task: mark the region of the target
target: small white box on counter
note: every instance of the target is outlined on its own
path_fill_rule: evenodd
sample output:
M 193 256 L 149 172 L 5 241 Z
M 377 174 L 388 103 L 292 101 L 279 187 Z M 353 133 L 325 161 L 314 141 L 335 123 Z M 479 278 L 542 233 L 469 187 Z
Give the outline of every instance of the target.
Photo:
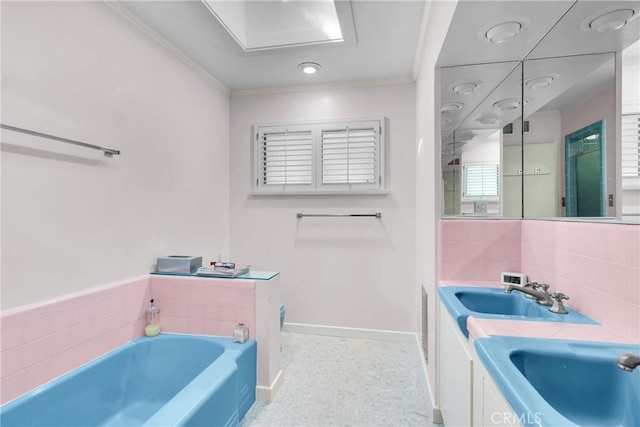
M 202 266 L 202 256 L 196 257 L 192 256 L 174 255 L 169 255 L 171 256 L 157 258 L 157 272 L 181 273 L 185 273 L 189 274 L 194 273 Z

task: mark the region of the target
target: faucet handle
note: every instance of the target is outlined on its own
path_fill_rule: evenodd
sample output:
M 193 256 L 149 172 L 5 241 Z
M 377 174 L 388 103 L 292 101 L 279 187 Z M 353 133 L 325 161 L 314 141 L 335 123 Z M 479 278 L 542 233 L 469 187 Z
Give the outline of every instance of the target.
M 563 293 L 559 292 L 554 292 L 549 295 L 554 301 L 549 311 L 559 314 L 567 314 L 568 312 L 561 301 L 569 299 L 569 297 Z
M 566 300 L 570 299 L 569 298 L 567 295 L 561 292 L 555 292 L 551 293 L 551 298 L 552 298 L 557 301 Z

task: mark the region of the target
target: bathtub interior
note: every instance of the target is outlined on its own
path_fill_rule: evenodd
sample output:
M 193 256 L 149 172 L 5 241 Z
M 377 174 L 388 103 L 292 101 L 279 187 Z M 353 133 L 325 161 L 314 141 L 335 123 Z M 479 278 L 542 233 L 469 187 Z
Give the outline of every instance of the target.
M 240 348 L 234 348 L 230 339 L 169 334 L 163 334 L 153 338 L 139 338 L 5 405 L 0 411 L 0 424 L 5 425 L 20 425 L 59 426 L 142 425 L 155 418 L 154 414 L 164 411 L 176 421 L 171 424 L 197 425 L 188 420 L 200 411 L 212 405 L 211 401 L 221 400 L 216 395 L 224 395 L 219 404 L 229 408 L 218 412 L 229 412 L 236 423 L 244 416 L 247 399 L 255 401 L 255 344 Z M 250 370 L 249 374 L 238 372 L 238 361 L 252 358 L 250 353 L 254 354 L 252 367 L 246 364 L 241 371 Z M 252 396 L 242 397 L 240 391 L 244 388 L 252 388 Z M 239 384 L 240 376 L 249 381 L 253 378 L 253 383 Z M 161 422 L 165 424 L 170 419 L 166 418 Z

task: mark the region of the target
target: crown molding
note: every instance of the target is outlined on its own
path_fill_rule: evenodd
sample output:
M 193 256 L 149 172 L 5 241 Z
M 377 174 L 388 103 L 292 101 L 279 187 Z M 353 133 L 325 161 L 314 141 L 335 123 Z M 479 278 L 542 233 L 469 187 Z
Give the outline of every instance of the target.
M 285 86 L 268 88 L 241 90 L 235 90 L 230 92 L 232 97 L 268 94 L 312 91 L 335 89 L 350 88 L 378 86 L 385 86 L 411 84 L 415 83 L 415 79 L 411 78 L 390 78 L 392 79 L 369 80 L 350 81 L 330 83 L 324 83 L 309 85 Z
M 149 37 L 182 62 L 193 71 L 200 76 L 212 86 L 228 97 L 231 93 L 230 89 L 216 78 L 205 70 L 182 51 L 169 41 L 163 36 L 148 25 L 139 18 L 119 1 L 115 0 L 101 0 L 106 5 L 139 30 Z

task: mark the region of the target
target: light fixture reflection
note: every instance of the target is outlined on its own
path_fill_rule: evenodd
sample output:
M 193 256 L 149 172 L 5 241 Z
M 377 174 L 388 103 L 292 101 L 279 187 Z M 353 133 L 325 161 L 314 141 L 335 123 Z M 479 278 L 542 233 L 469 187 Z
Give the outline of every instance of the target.
M 496 25 L 490 28 L 485 34 L 486 39 L 492 43 L 496 44 L 500 44 L 508 41 L 516 37 L 522 28 L 522 24 L 520 22 L 513 21 L 507 22 Z
M 635 11 L 632 9 L 621 9 L 606 13 L 593 19 L 589 24 L 589 28 L 593 31 L 598 32 L 605 32 L 614 31 L 620 29 L 626 25 L 628 21 L 634 17 Z

